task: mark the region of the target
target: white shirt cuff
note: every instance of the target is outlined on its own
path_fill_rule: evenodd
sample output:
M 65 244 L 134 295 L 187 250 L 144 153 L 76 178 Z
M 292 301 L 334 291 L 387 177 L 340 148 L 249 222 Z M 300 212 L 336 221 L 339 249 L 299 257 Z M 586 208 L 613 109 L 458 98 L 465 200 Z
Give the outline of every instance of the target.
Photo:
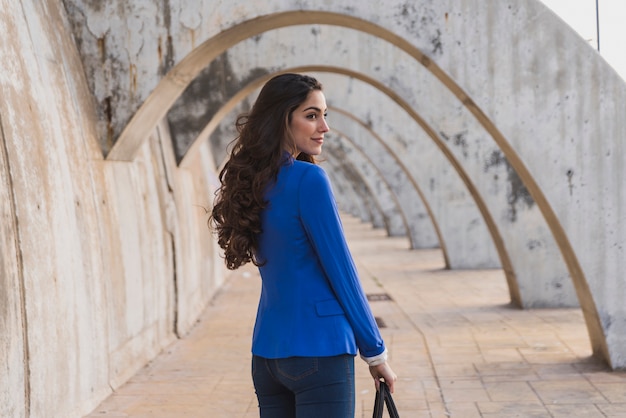
M 369 366 L 376 366 L 382 364 L 386 362 L 388 357 L 387 349 L 385 349 L 381 354 L 371 357 L 365 357 L 362 355 L 359 356 L 365 361 L 366 361 Z

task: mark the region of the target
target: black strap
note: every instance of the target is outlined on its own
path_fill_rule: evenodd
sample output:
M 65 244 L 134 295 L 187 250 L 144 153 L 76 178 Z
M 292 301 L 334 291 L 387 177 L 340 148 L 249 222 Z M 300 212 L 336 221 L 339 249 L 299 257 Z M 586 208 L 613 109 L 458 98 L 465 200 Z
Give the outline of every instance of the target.
M 389 414 L 391 418 L 400 418 L 396 407 L 386 382 L 380 381 L 380 387 L 376 394 L 373 414 L 373 418 L 382 418 L 384 411 L 384 405 L 386 404 Z

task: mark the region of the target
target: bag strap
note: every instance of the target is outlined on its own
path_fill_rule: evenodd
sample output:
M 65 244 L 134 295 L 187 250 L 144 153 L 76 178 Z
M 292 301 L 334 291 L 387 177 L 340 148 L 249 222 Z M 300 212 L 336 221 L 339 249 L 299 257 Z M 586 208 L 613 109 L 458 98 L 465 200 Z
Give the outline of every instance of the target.
M 384 409 L 385 403 L 389 414 L 391 418 L 399 418 L 399 415 L 391 394 L 387 385 L 383 380 L 380 383 L 379 389 L 376 394 L 373 414 L 373 418 L 383 418 Z
M 384 399 L 386 403 L 387 409 L 391 418 L 399 418 L 399 414 L 397 410 L 396 406 L 388 387 L 386 383 L 382 382 L 381 381 L 381 386 L 384 385 Z
M 379 389 L 376 393 L 374 405 L 373 416 L 373 418 L 381 418 L 383 417 L 384 407 L 384 394 L 382 386 L 382 381 Z

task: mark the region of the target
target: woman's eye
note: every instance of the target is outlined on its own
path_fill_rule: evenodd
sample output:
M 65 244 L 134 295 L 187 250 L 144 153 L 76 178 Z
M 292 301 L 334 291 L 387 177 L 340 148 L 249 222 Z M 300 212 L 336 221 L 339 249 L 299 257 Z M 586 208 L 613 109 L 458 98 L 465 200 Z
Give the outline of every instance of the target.
M 312 120 L 316 119 L 317 115 L 315 114 L 310 114 L 306 116 L 308 117 L 307 118 Z

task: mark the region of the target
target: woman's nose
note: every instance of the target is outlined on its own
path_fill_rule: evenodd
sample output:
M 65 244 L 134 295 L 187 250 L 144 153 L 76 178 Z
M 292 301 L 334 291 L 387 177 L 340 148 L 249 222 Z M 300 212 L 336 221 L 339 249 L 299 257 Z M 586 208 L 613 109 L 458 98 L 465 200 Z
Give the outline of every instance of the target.
M 319 131 L 322 132 L 327 132 L 329 131 L 329 127 L 325 119 L 326 118 L 322 118 L 319 127 Z

